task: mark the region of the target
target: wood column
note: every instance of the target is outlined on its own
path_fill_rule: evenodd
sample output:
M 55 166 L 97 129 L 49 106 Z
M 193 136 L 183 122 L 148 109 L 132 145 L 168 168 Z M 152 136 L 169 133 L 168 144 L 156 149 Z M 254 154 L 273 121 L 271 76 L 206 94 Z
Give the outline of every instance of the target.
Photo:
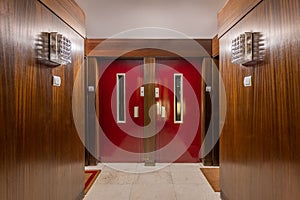
M 155 153 L 156 147 L 155 136 L 154 134 L 156 130 L 155 124 L 156 116 L 155 110 L 150 110 L 151 106 L 155 104 L 155 58 L 153 57 L 145 57 L 144 60 L 144 82 L 145 86 L 144 89 L 145 93 L 144 100 L 144 137 L 145 135 L 144 143 L 145 161 L 144 159 L 145 163 L 146 166 L 150 166 L 155 165 Z M 150 126 L 148 125 L 151 124 Z

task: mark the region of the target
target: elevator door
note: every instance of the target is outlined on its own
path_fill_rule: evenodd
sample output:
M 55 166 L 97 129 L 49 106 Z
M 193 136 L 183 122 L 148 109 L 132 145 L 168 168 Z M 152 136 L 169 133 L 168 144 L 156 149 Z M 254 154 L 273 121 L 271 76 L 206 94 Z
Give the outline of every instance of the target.
M 189 61 L 182 59 L 156 59 L 156 68 L 155 73 L 156 87 L 159 92 L 155 99 L 156 101 L 158 113 L 156 123 L 157 130 L 156 139 L 156 149 L 163 149 L 160 151 L 156 150 L 157 154 L 155 159 L 159 162 L 199 162 L 199 152 L 201 145 L 201 130 L 200 101 L 202 77 L 199 72 L 200 68 L 200 59 L 189 59 Z
M 102 130 L 100 134 L 100 162 L 142 162 L 141 154 L 143 151 L 143 139 L 142 141 L 144 119 L 143 114 L 144 99 L 140 89 L 143 82 L 143 60 L 119 60 L 101 59 L 99 62 L 99 67 L 102 74 L 99 83 L 100 106 L 99 119 L 100 125 Z
M 150 59 L 153 63 L 149 65 L 144 63 L 147 59 L 144 60 L 118 60 L 114 61 L 106 68 L 110 60 L 102 60 L 100 63 L 100 68 L 105 69 L 99 83 L 100 107 L 100 124 L 103 131 L 100 137 L 100 161 L 105 162 L 199 162 L 199 150 L 201 145 L 200 106 L 200 99 L 201 77 L 197 70 L 200 68 L 200 59 L 193 59 L 189 62 L 182 59 Z

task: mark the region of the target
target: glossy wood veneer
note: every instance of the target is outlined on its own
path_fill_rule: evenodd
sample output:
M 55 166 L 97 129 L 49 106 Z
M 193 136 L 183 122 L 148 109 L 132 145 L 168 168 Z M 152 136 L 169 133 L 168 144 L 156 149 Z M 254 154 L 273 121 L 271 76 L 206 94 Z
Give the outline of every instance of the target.
M 299 199 L 300 193 L 299 189 L 300 181 L 300 134 L 300 59 L 300 42 L 299 38 L 300 26 L 299 11 L 300 5 L 298 0 L 264 0 L 220 39 L 220 70 L 225 85 L 227 100 L 227 114 L 221 138 L 221 172 L 220 181 L 223 199 L 236 200 L 246 200 L 287 199 L 294 200 Z M 266 57 L 264 63 L 250 67 L 246 67 L 231 63 L 231 39 L 246 31 L 257 31 L 263 33 L 266 44 Z M 243 77 L 252 75 L 253 87 L 243 87 Z
M 88 56 L 114 57 L 172 57 L 179 57 L 178 52 L 185 56 L 192 57 L 200 57 L 207 56 L 211 55 L 211 39 L 198 39 L 194 40 L 180 39 L 111 39 L 107 40 L 103 39 L 87 39 L 85 42 L 85 55 Z M 172 52 L 166 51 L 166 49 L 170 49 L 175 50 Z M 153 46 L 160 48 L 148 48 Z M 131 51 L 123 53 L 127 49 Z
M 218 37 L 220 37 L 224 34 L 232 27 L 242 18 L 249 12 L 259 3 L 263 0 L 229 0 L 225 5 L 220 11 L 218 14 Z
M 64 21 L 77 32 L 84 38 L 86 37 L 85 18 L 85 14 L 81 8 L 79 6 L 74 0 L 38 0 L 41 2 L 46 6 L 59 17 Z
M 26 200 L 47 199 L 82 199 L 84 183 L 84 148 L 74 124 L 72 113 L 72 91 L 84 89 L 80 87 L 74 89 L 73 84 L 80 67 L 83 63 L 84 41 L 81 37 L 37 0 L 1 0 L 0 5 L 0 59 L 1 63 L 0 72 L 0 157 L 1 161 L 0 168 L 0 199 L 7 200 L 22 199 Z M 58 31 L 72 40 L 72 64 L 55 67 L 46 65 L 37 61 L 36 56 L 35 45 L 40 34 L 46 31 Z M 62 81 L 61 87 L 52 87 L 52 75 L 60 76 Z M 82 99 L 78 97 L 77 101 L 79 109 L 84 112 L 82 104 Z M 74 94 L 80 96 L 78 92 Z

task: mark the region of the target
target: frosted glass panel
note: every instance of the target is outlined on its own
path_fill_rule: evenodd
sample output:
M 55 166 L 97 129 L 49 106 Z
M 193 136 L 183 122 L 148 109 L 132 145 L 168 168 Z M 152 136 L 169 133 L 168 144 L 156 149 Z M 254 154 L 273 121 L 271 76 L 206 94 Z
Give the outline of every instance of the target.
M 126 122 L 125 105 L 125 74 L 117 74 L 117 122 L 120 123 L 124 123 Z
M 182 74 L 174 74 L 174 122 L 177 123 L 182 123 L 183 121 L 183 109 L 182 105 L 183 97 L 182 78 Z

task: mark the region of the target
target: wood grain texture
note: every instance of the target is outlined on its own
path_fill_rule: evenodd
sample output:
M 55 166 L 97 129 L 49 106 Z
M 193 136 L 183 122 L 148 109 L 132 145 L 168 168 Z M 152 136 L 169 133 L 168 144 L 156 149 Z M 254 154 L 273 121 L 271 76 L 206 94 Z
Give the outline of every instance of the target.
M 219 168 L 200 168 L 201 171 L 211 186 L 215 192 L 220 192 L 220 186 L 219 179 L 220 181 L 219 172 Z
M 224 128 L 222 132 L 221 141 L 221 187 L 223 199 L 240 200 L 290 199 L 294 200 L 299 199 L 300 193 L 299 189 L 300 181 L 300 145 L 300 127 L 299 123 L 300 119 L 300 42 L 299 38 L 300 24 L 299 14 L 300 4 L 298 0 L 264 0 L 244 18 L 220 39 L 220 70 L 225 84 L 227 99 L 227 114 Z M 231 64 L 231 54 L 230 50 L 231 40 L 239 34 L 249 30 L 261 32 L 266 39 L 266 56 L 264 64 L 246 68 L 242 66 Z M 248 88 L 243 87 L 243 76 L 252 75 L 253 86 Z
M 26 200 L 45 199 L 82 199 L 84 185 L 84 148 L 79 138 L 73 121 L 72 110 L 72 95 L 74 79 L 83 61 L 84 43 L 83 39 L 38 1 L 34 0 L 1 0 L 0 5 L 0 58 L 1 62 L 0 73 L 0 155 L 1 162 L 0 167 L 0 199 L 9 200 L 22 199 Z M 57 31 L 67 36 L 77 48 L 72 48 L 72 64 L 53 68 L 37 62 L 36 58 L 35 45 L 38 35 L 45 31 Z M 62 87 L 52 87 L 52 75 L 59 75 L 62 79 Z M 83 101 L 78 99 L 77 103 Z
M 88 56 L 114 57 L 179 57 L 178 53 L 191 57 L 201 57 L 211 55 L 211 39 L 196 39 L 194 44 L 193 40 L 181 39 L 111 39 L 107 40 L 103 39 L 87 39 L 85 42 L 85 55 Z M 172 52 L 166 51 L 166 49 L 170 49 L 175 50 Z M 153 46 L 160 47 L 158 48 L 148 48 Z
M 259 3 L 263 0 L 229 0 L 225 5 L 220 11 L 218 14 L 218 37 L 220 37 L 224 34 L 240 20 L 250 11 Z
M 218 35 L 216 35 L 212 40 L 212 57 L 216 57 L 219 56 L 219 42 Z
M 85 14 L 81 8 L 79 6 L 74 0 L 38 0 L 41 2 L 46 6 L 59 17 L 77 32 L 84 38 L 86 37 Z
M 155 77 L 156 59 L 153 57 L 148 57 L 144 58 L 144 68 L 143 66 L 144 77 L 143 79 L 144 83 L 151 83 L 150 84 L 144 84 L 144 91 L 148 91 L 149 92 L 145 92 L 144 103 L 144 116 L 144 141 L 143 139 L 144 146 L 144 152 L 145 154 L 143 160 L 144 158 L 145 165 L 154 165 L 155 161 L 156 142 L 156 138 L 155 134 L 153 137 L 153 132 L 157 131 L 156 130 L 156 122 L 154 122 L 150 123 L 152 119 L 156 119 L 156 112 L 157 111 L 149 109 L 152 108 L 150 107 L 156 104 L 155 97 L 155 84 L 151 84 L 152 83 L 155 83 Z

